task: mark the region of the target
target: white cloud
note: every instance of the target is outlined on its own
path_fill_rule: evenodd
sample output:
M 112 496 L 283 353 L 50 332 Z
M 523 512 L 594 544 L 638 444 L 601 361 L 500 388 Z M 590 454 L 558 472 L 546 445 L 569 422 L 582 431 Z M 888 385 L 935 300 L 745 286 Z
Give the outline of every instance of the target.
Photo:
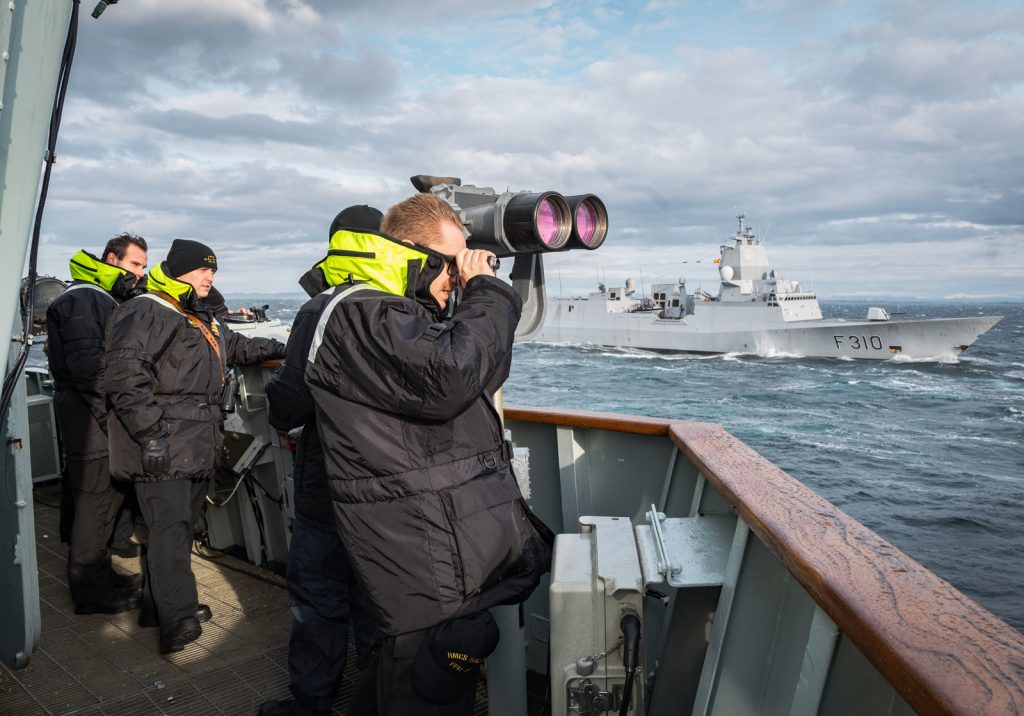
M 133 228 L 165 248 L 176 235 L 208 240 L 270 290 L 291 290 L 335 212 L 351 202 L 386 206 L 412 192 L 406 178 L 416 173 L 454 174 L 477 186 L 598 193 L 610 208 L 612 235 L 603 249 L 577 259 L 588 268 L 598 262 L 625 270 L 634 256 L 670 256 L 700 244 L 714 251 L 739 207 L 771 230 L 770 250 L 785 259 L 788 245 L 810 261 L 822 294 L 850 291 L 851 268 L 864 261 L 857 289 L 887 292 L 893 277 L 873 264 L 871 249 L 896 244 L 900 262 L 914 257 L 909 246 L 933 246 L 915 265 L 915 289 L 945 296 L 952 272 L 973 291 L 995 281 L 1024 297 L 1005 237 L 1021 237 L 1024 176 L 1018 141 L 1024 129 L 1024 15 L 991 0 L 971 8 L 954 3 L 847 4 L 747 3 L 750 23 L 738 23 L 731 10 L 656 2 L 637 13 L 615 5 L 550 0 L 531 3 L 358 3 L 244 1 L 167 3 L 139 0 L 112 8 L 99 22 L 84 22 L 45 229 L 53 236 L 42 260 L 57 273 L 78 243 L 94 245 L 120 229 Z M 551 259 L 582 291 L 593 281 L 568 261 L 575 253 Z M 984 271 L 970 262 L 971 246 L 992 258 Z
M 133 0 L 131 9 L 126 11 L 118 10 L 119 18 L 123 13 L 122 21 L 132 23 L 170 23 L 186 25 L 213 24 L 235 24 L 266 33 L 281 21 L 310 27 L 320 20 L 318 13 L 308 5 L 298 0 L 287 0 L 277 3 L 270 3 L 265 0 L 219 0 L 213 3 L 206 0 L 175 0 L 171 3 L 164 0 Z

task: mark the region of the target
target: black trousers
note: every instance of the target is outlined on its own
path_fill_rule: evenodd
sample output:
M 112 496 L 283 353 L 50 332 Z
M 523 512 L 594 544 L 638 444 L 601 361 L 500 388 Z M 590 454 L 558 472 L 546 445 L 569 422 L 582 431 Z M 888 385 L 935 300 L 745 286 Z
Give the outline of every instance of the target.
M 111 580 L 112 572 L 110 552 L 108 548 L 118 514 L 124 500 L 124 486 L 116 484 L 111 479 L 108 459 L 104 457 L 90 460 L 70 460 L 67 467 L 76 516 L 71 526 L 67 564 L 69 585 L 73 601 L 77 604 L 95 604 L 111 602 L 117 600 Z
M 123 545 L 131 541 L 134 531 L 134 522 L 138 509 L 134 491 L 130 484 L 114 480 L 113 485 L 122 493 L 124 500 L 117 516 L 110 543 Z M 60 482 L 61 491 L 60 506 L 60 538 L 62 542 L 70 544 L 75 509 L 74 496 L 70 466 L 74 459 L 69 458 Z
M 135 487 L 140 509 L 149 531 L 147 554 L 143 561 L 145 580 L 144 592 L 145 608 L 154 607 L 162 633 L 166 632 L 185 617 L 194 617 L 198 604 L 198 598 L 194 574 L 191 569 L 191 546 L 194 534 L 194 525 L 204 502 L 209 483 L 208 479 L 194 480 L 168 480 L 157 482 L 136 482 Z
M 345 666 L 348 634 L 351 624 L 357 655 L 357 665 L 364 669 L 370 659 L 376 631 L 368 600 L 355 577 L 344 545 L 336 529 L 327 530 L 304 521 L 299 517 L 294 523 L 289 548 L 287 580 L 293 616 L 288 658 L 291 691 L 296 700 L 311 713 L 329 713 Z
M 135 518 L 138 513 L 138 507 L 136 497 L 132 485 L 118 480 L 114 480 L 115 488 L 122 491 L 124 500 L 116 518 L 110 544 L 112 546 L 119 545 L 123 547 L 132 542 L 131 538 L 134 532 L 135 524 Z
M 378 641 L 377 649 L 368 667 L 364 672 L 353 694 L 347 716 L 470 716 L 474 711 L 477 676 L 471 685 L 467 684 L 465 693 L 459 701 L 448 705 L 437 705 L 424 701 L 412 687 L 411 670 L 415 656 L 428 631 L 426 629 L 397 636 L 383 637 Z

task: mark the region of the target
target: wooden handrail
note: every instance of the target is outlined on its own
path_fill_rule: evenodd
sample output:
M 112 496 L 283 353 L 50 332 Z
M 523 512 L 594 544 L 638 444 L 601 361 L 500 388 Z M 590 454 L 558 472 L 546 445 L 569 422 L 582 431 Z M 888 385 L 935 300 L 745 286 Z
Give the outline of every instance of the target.
M 506 418 L 522 421 L 653 435 L 666 433 L 742 518 L 816 602 L 917 712 L 931 714 L 1024 714 L 1024 636 L 717 425 L 586 412 L 507 407 Z
M 665 419 L 596 412 L 556 410 L 543 408 L 515 407 L 506 405 L 504 411 L 505 418 L 542 424 L 564 425 L 574 427 L 626 433 L 659 436 L 668 436 L 673 421 Z

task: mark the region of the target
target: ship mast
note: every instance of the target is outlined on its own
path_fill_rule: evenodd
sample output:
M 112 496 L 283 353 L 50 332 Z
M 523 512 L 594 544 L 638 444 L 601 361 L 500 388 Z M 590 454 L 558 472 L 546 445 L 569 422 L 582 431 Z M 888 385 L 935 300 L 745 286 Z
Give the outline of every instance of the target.
M 741 213 L 736 216 L 738 223 L 738 228 L 734 238 L 735 238 L 738 244 L 746 243 L 749 244 L 753 244 L 758 243 L 752 227 L 748 226 L 745 226 L 745 219 L 746 217 L 744 213 Z

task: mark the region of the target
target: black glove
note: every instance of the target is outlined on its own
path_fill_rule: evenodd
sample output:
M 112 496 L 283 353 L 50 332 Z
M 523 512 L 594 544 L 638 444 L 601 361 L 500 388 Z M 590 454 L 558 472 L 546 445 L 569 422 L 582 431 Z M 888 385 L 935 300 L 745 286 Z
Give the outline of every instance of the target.
M 273 359 L 282 359 L 286 358 L 287 354 L 287 345 L 279 341 L 275 340 L 275 343 L 273 353 L 270 358 Z
M 142 444 L 141 464 L 144 473 L 155 475 L 162 475 L 168 473 L 170 466 L 169 443 L 164 437 L 146 439 Z

